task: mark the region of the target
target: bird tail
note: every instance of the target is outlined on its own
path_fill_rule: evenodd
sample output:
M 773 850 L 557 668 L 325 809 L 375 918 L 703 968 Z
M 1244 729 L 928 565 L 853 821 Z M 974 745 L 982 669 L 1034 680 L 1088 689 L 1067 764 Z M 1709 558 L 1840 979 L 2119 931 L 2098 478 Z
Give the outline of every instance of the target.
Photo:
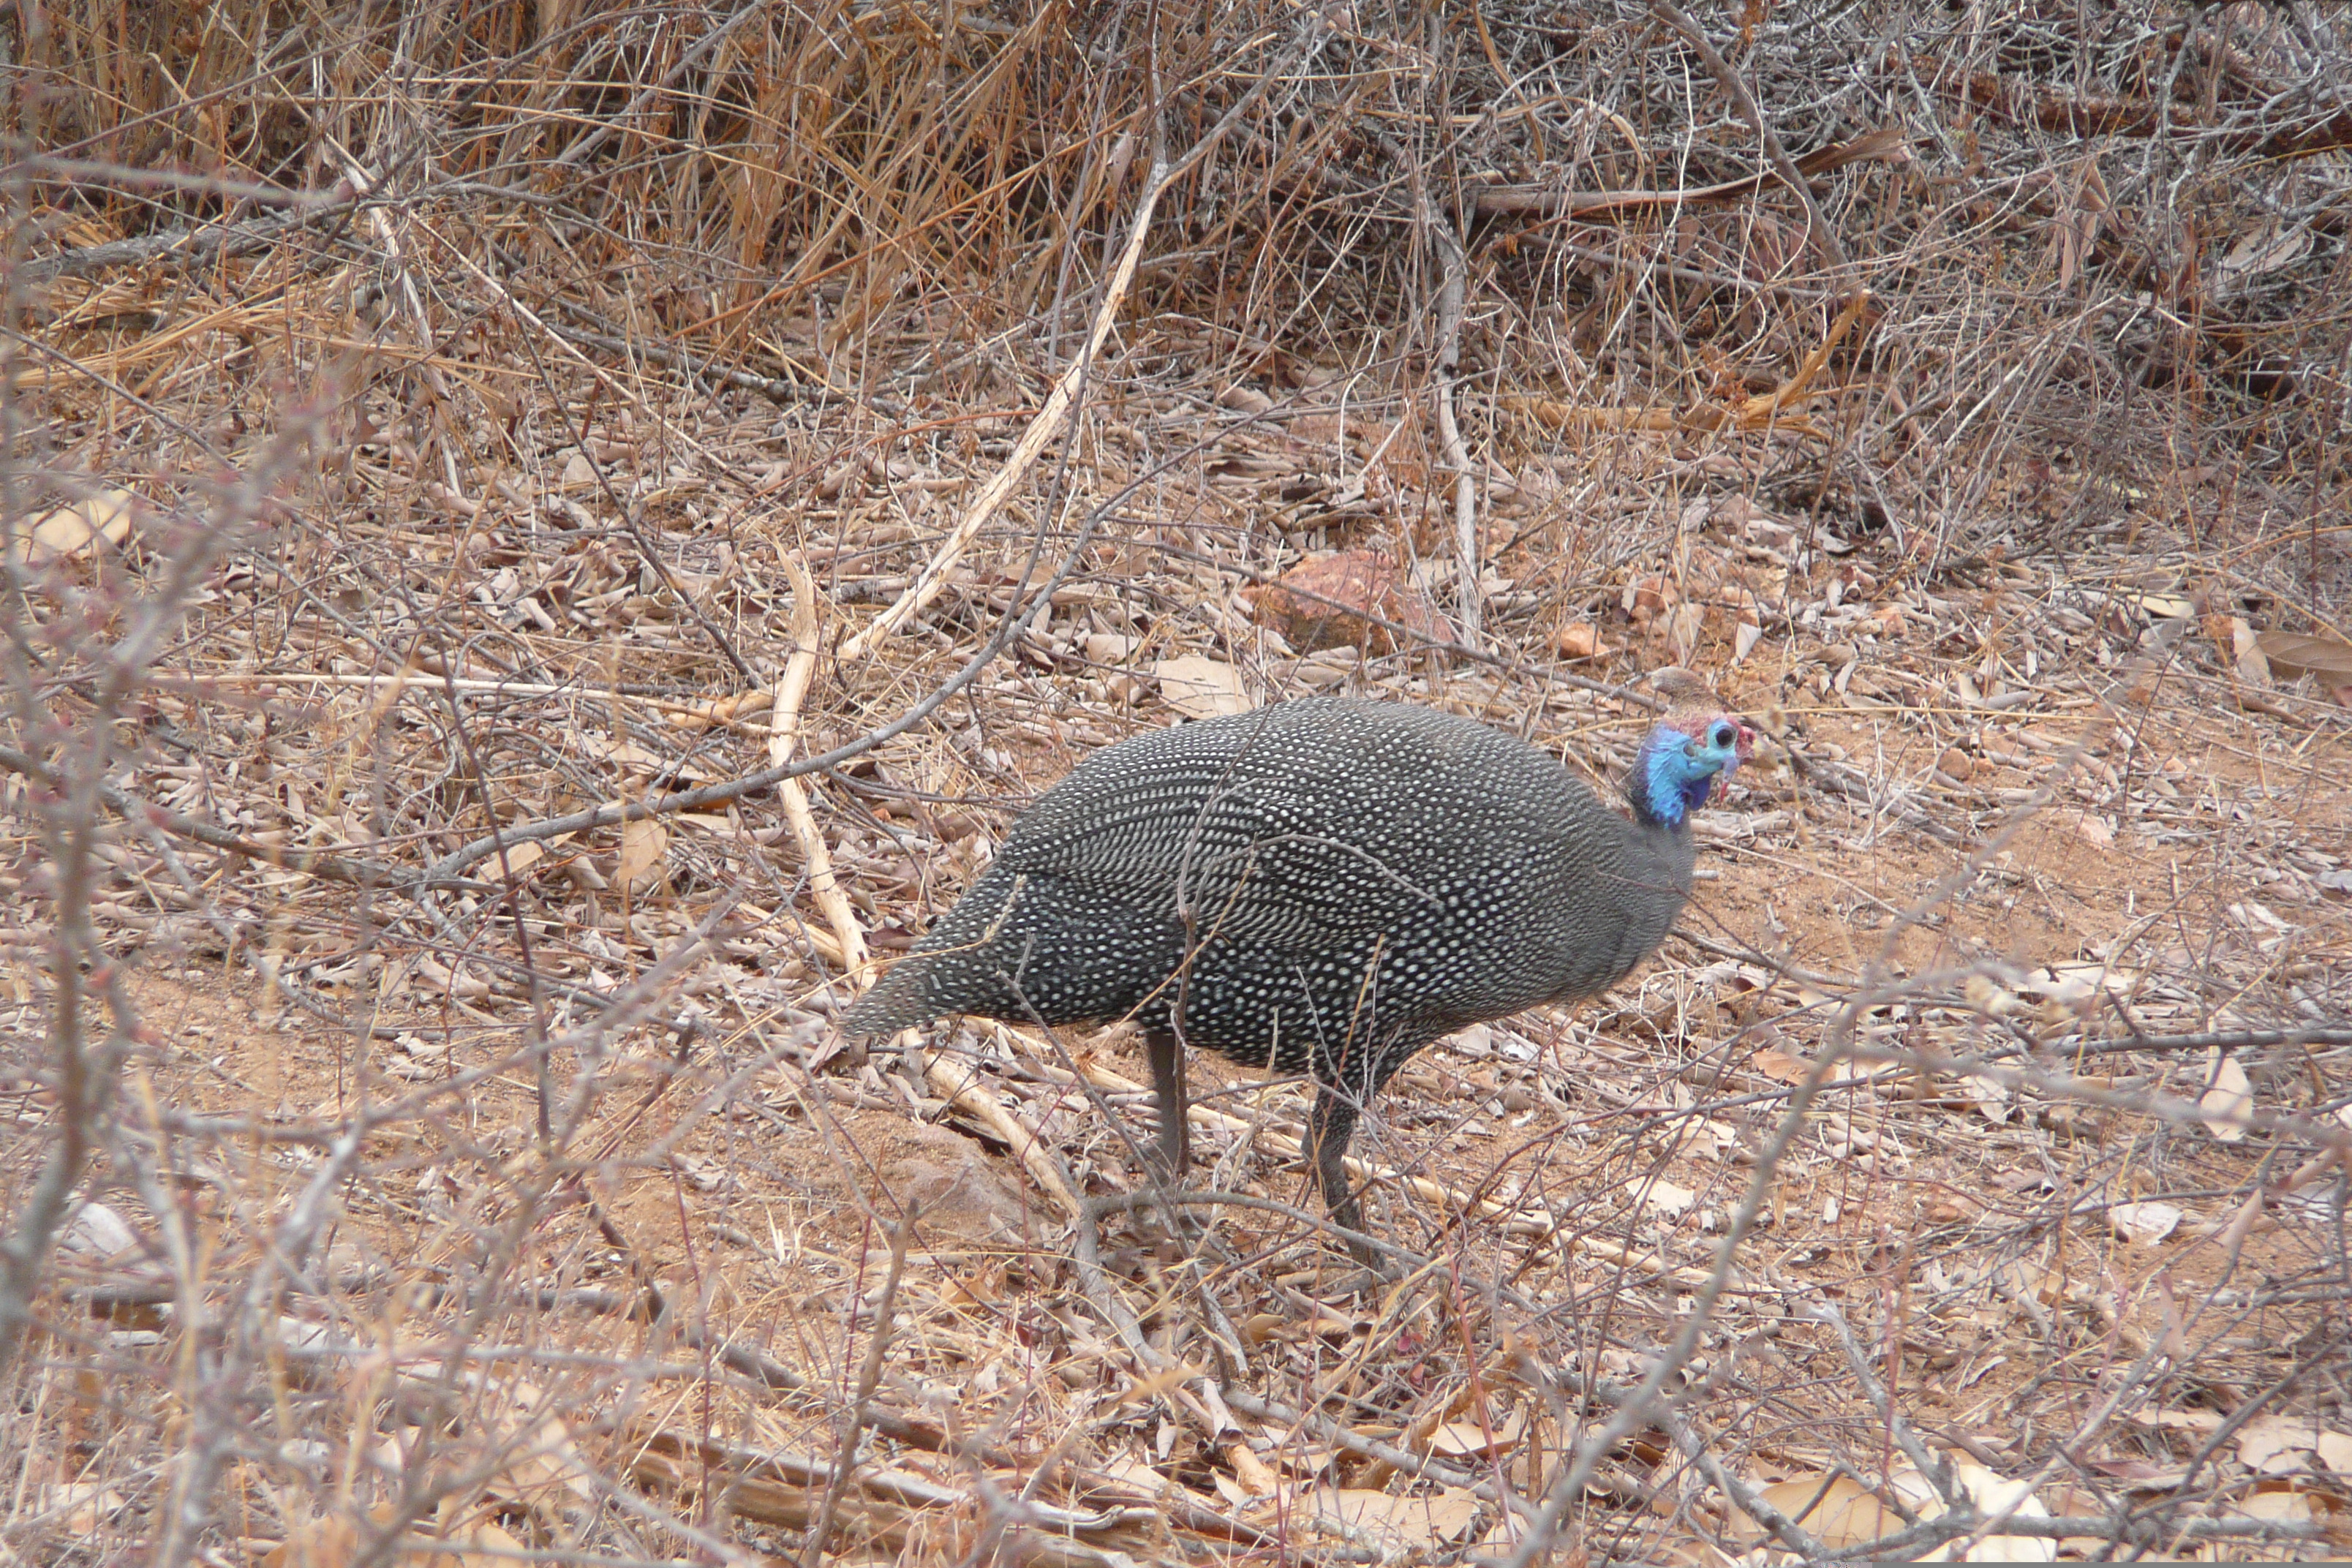
M 861 996 L 839 1020 L 844 1033 L 864 1037 L 884 1036 L 929 1022 L 939 1011 L 929 1003 L 924 972 L 927 967 L 919 955 L 908 954 Z

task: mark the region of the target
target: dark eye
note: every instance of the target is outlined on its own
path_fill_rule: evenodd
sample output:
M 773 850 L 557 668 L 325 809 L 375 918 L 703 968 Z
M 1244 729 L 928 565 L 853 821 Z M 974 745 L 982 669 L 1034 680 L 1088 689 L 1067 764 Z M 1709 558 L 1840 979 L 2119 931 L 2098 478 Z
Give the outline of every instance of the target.
M 1735 738 L 1733 729 L 1727 722 L 1718 722 L 1714 728 L 1711 733 L 1711 744 L 1719 749 L 1732 747 Z

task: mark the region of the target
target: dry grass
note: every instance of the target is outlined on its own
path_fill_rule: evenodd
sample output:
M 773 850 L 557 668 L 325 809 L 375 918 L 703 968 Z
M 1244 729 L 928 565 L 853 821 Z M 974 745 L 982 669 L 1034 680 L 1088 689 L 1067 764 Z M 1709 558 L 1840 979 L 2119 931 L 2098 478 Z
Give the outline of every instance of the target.
M 1911 1555 L 1973 1529 L 1997 1555 L 2321 1555 L 2338 1549 L 2352 1449 L 2344 1221 L 2352 979 L 2346 445 L 2352 420 L 2352 10 L 2342 5 L 1702 14 L 1626 6 L 1076 8 L 68 4 L 10 12 L 5 679 L 5 1248 L 0 1251 L 0 1550 L 26 1562 L 419 1563 L 1640 1560 Z M 906 1053 L 845 1050 L 830 1016 L 972 876 L 1017 808 L 1088 750 L 1177 717 L 1191 670 L 1259 701 L 1332 689 L 1448 705 L 1537 737 L 1598 777 L 1627 756 L 1664 664 L 1696 667 L 1772 731 L 1779 757 L 1701 824 L 1706 881 L 1654 965 L 1598 1005 L 1466 1032 L 1402 1074 L 1360 1142 L 1394 1279 L 1354 1279 L 1297 1165 L 1301 1089 L 1200 1068 L 1201 1247 L 1188 1253 L 1129 1216 L 1149 1114 L 1127 1038 L 943 1026 Z M 1319 651 L 1255 587 L 1344 549 L 1389 625 Z

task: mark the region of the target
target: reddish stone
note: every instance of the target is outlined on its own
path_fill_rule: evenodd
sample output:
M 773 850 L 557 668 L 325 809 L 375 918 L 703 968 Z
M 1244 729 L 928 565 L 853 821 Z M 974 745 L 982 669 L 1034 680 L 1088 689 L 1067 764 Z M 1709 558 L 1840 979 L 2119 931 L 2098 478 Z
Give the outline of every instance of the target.
M 1246 595 L 1254 617 L 1278 631 L 1296 651 L 1305 652 L 1340 646 L 1361 646 L 1375 653 L 1394 651 L 1395 636 L 1370 616 L 1402 626 L 1418 637 L 1446 643 L 1455 640 L 1453 627 L 1383 552 L 1361 549 L 1344 552 L 1296 567 L 1275 583 L 1253 590 Z

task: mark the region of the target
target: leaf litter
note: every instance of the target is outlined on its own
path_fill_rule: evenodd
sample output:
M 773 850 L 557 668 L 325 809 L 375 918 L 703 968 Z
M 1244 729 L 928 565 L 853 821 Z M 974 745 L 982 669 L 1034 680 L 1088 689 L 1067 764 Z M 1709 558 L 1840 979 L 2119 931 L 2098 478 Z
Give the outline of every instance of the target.
M 332 249 L 226 258 L 204 288 L 57 283 L 42 418 L 97 427 L 131 384 L 173 422 L 138 425 L 111 480 L 37 513 L 10 558 L 58 603 L 109 573 L 139 573 L 180 432 L 278 416 L 263 384 L 215 368 L 246 354 L 319 371 L 348 351 L 368 368 L 304 485 L 296 524 L 206 584 L 113 785 L 231 839 L 160 839 L 124 816 L 91 917 L 110 951 L 133 959 L 154 1144 L 188 1152 L 164 1185 L 109 1194 L 67 1248 L 49 1353 L 89 1378 L 17 1412 L 27 1535 L 121 1543 L 156 1506 L 142 1478 L 183 1432 L 175 1363 L 188 1302 L 260 1266 L 271 1223 L 338 1137 L 365 1147 L 316 1264 L 249 1326 L 289 1367 L 284 1430 L 238 1482 L 240 1549 L 268 1563 L 355 1562 L 373 1531 L 472 1563 L 520 1552 L 788 1553 L 827 1510 L 837 1550 L 962 1562 L 1004 1536 L 1073 1562 L 1267 1552 L 1429 1561 L 1473 1543 L 1505 1553 L 1578 1445 L 1656 1363 L 1717 1270 L 1717 1247 L 1755 1195 L 1696 1358 L 1675 1374 L 1678 1404 L 1593 1458 L 1570 1510 L 1583 1550 L 1776 1552 L 1741 1499 L 1760 1495 L 1828 1545 L 2015 1504 L 2013 1518 L 2110 1522 L 2062 1536 L 2001 1533 L 1970 1549 L 2088 1556 L 2113 1536 L 2180 1553 L 2310 1550 L 2338 1529 L 2341 1407 L 2289 1370 L 2334 1364 L 2343 1276 L 2319 1139 L 2348 1044 L 2340 546 L 2277 533 L 2232 465 L 2294 433 L 2292 401 L 2183 426 L 2110 389 L 1976 432 L 1958 415 L 1966 291 L 2001 282 L 1991 252 L 1912 234 L 1868 369 L 1808 298 L 1788 209 L 1694 205 L 1686 226 L 1480 233 L 1473 358 L 1558 396 L 1473 398 L 1480 557 L 1465 572 L 1432 510 L 1452 506 L 1449 461 L 1423 395 L 1364 321 L 1269 345 L 1217 319 L 1171 250 L 1090 387 L 1061 483 L 1087 506 L 1145 486 L 1034 602 L 1074 538 L 1041 489 L 959 536 L 1079 341 L 973 352 L 921 316 L 986 290 L 803 288 L 730 342 L 660 240 L 520 225 L 447 195 L 392 212 L 385 257 L 440 247 L 639 323 L 627 358 L 512 309 L 489 273 L 455 268 L 418 295 L 423 334 L 368 293 L 383 260 Z M 1298 1088 L 1200 1063 L 1202 1183 L 1264 1205 L 1216 1211 L 1213 1248 L 1188 1258 L 1138 1221 L 1140 1054 L 1129 1035 L 945 1027 L 917 1050 L 849 1049 L 830 1029 L 860 942 L 900 949 L 967 882 L 1014 812 L 1087 752 L 1151 727 L 1319 689 L 1453 706 L 1554 746 L 1606 781 L 1649 720 L 1652 671 L 1705 670 L 1769 732 L 1774 754 L 1702 826 L 1702 879 L 1684 931 L 1619 992 L 1574 1014 L 1540 1009 L 1415 1060 L 1381 1101 L 1365 1142 L 1375 1228 L 1434 1261 L 1373 1286 L 1288 1210 L 1316 1211 L 1297 1166 Z M 2007 225 L 2004 244 L 2053 247 L 2053 279 L 2130 295 L 2095 268 L 2108 226 L 2001 113 L 2049 122 L 1990 54 L 1955 78 L 2006 173 L 1940 210 L 1904 162 L 1860 163 L 1831 200 L 1853 237 L 1866 210 Z M 880 745 L 803 778 L 801 835 L 776 790 L 623 821 L 630 808 L 869 733 L 941 686 L 1024 608 L 1034 612 L 970 685 Z M 2312 230 L 2277 210 L 2218 207 L 2216 289 L 2284 289 L 2314 277 Z M 769 262 L 769 226 L 802 170 L 712 184 L 727 252 Z M 1629 188 L 1656 170 L 1595 142 L 1607 92 L 1543 131 Z M 2293 35 L 2237 34 L 2188 68 L 2244 92 Z M 2270 317 L 2250 307 L 2198 374 L 2269 374 Z M 609 165 L 564 198 L 656 224 L 673 211 Z M 18 833 L 5 889 L 16 931 L 38 933 L 47 897 L 30 835 Z M 428 867 L 490 837 L 594 812 L 409 893 Z M 1866 461 L 1823 444 L 1841 396 L 1895 388 L 1858 429 Z M 806 704 L 779 725 L 795 615 L 815 625 Z M 114 242 L 125 221 L 58 205 L 57 244 Z M 16 1041 L 40 1037 L 45 981 L 13 975 Z M 2162 342 L 2119 341 L 2145 380 L 2185 384 Z M 173 1262 L 184 1211 L 220 1250 L 199 1275 Z M 664 959 L 656 1007 L 588 1037 Z M 1561 58 L 1596 79 L 1632 79 L 1597 38 Z M 912 19 L 877 19 L 859 48 L 916 48 Z M 1992 339 L 1994 377 L 2044 353 L 2029 336 Z M 395 1518 L 404 1477 L 447 1483 L 429 1508 Z M 1905 1436 L 1973 1456 L 1946 1472 L 1910 1460 Z M 568 1148 L 550 1153 L 541 1119 L 581 1097 Z M 2270 1542 L 2190 1526 L 2270 1520 L 2295 1528 Z M 1824 1301 L 1861 1326 L 1859 1357 L 1811 1310 Z M 1534 48 L 1543 29 L 1494 16 L 1501 48 Z M 362 865 L 348 879 L 298 864 L 316 851 Z M 1822 1096 L 1773 1146 L 1793 1093 Z

